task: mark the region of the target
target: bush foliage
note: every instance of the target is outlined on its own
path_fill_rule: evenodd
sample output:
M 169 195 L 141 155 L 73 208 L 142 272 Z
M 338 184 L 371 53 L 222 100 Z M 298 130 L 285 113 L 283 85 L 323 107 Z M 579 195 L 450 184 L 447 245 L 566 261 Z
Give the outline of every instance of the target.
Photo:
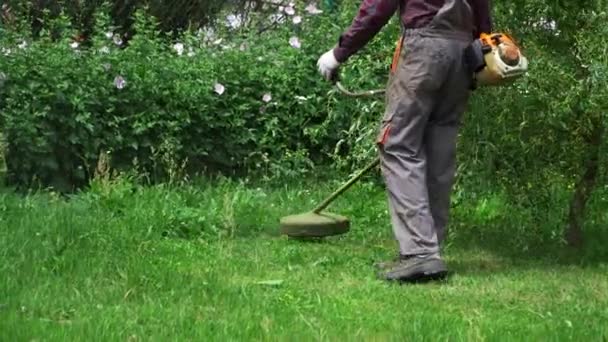
M 172 167 L 183 165 L 189 170 L 231 172 L 274 167 L 276 172 L 294 172 L 306 159 L 321 160 L 324 151 L 338 140 L 338 134 L 321 128 L 329 112 L 356 113 L 356 103 L 343 102 L 338 108 L 330 108 L 335 97 L 327 95 L 328 86 L 317 77 L 314 66 L 318 54 L 330 45 L 319 44 L 330 29 L 331 18 L 307 15 L 301 24 L 286 24 L 260 35 L 254 30 L 250 33 L 196 31 L 182 34 L 174 40 L 160 30 L 156 21 L 142 10 L 136 13 L 134 27 L 138 33 L 127 44 L 112 32 L 108 12 L 97 12 L 95 33 L 87 46 L 72 39 L 77 34 L 65 16 L 50 20 L 51 26 L 42 32 L 39 39 L 31 39 L 21 31 L 4 31 L 2 46 L 10 57 L 1 61 L 0 68 L 4 70 L 2 113 L 2 126 L 9 142 L 7 157 L 9 181 L 14 184 L 31 185 L 33 181 L 63 189 L 84 185 L 94 173 L 100 153 L 110 153 L 112 166 L 117 169 L 137 168 L 155 178 L 163 178 Z M 61 39 L 54 39 L 48 32 L 63 32 Z M 292 37 L 299 37 L 301 46 L 293 45 Z

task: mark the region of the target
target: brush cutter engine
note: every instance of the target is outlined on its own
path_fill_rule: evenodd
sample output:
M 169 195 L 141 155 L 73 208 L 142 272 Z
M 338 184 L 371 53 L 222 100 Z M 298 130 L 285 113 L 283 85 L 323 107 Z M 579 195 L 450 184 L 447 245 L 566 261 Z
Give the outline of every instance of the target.
M 475 82 L 475 86 L 498 86 L 511 83 L 518 78 L 526 73 L 528 68 L 528 61 L 514 41 L 510 36 L 502 33 L 496 33 L 492 34 L 483 34 L 470 45 L 465 52 L 465 59 L 468 66 L 473 73 Z

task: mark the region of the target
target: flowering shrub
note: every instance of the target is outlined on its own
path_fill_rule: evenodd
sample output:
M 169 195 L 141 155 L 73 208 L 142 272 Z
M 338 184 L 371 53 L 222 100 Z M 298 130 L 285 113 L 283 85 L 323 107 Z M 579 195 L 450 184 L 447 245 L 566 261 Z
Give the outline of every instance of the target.
M 100 10 L 97 17 L 95 33 L 89 42 L 77 41 L 66 17 L 60 17 L 36 40 L 29 39 L 25 30 L 1 32 L 2 53 L 8 57 L 0 61 L 0 77 L 2 97 L 0 126 L 8 141 L 7 161 L 9 182 L 18 185 L 40 184 L 66 190 L 86 184 L 94 172 L 100 153 L 109 154 L 112 167 L 118 170 L 137 168 L 154 180 L 166 177 L 170 170 L 182 165 L 185 172 L 220 172 L 231 174 L 249 171 L 297 174 L 304 171 L 310 160 L 326 160 L 357 112 L 359 101 L 341 97 L 317 74 L 315 62 L 320 54 L 335 44 L 340 28 L 333 26 L 336 17 L 320 16 L 321 10 L 313 4 L 289 3 L 273 15 L 277 25 L 269 30 L 252 23 L 246 28 L 238 15 L 227 15 L 227 25 L 180 35 L 176 41 L 159 31 L 153 20 L 142 11 L 136 13 L 134 26 L 137 33 L 127 44 L 112 30 L 108 14 Z M 364 87 L 384 80 L 391 53 L 384 47 L 381 62 L 374 56 L 362 57 L 377 60 L 359 72 L 345 71 L 346 78 Z M 341 17 L 343 28 L 351 18 L 349 14 Z M 51 38 L 50 32 L 62 32 L 60 39 Z M 263 17 L 256 23 L 268 23 Z

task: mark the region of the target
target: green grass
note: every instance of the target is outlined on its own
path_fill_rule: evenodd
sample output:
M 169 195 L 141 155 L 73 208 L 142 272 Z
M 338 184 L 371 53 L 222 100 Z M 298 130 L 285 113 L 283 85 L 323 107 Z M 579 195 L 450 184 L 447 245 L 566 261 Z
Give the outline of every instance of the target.
M 386 199 L 382 187 L 370 181 L 356 185 L 329 208 L 353 219 L 351 233 L 317 242 L 296 242 L 277 235 L 279 217 L 309 210 L 339 183 L 254 186 L 225 181 L 178 186 L 135 187 L 125 180 L 109 185 L 98 183 L 85 192 L 66 199 L 49 192 L 21 196 L 5 191 L 0 194 L 0 339 L 4 341 L 47 340 L 383 340 L 557 340 L 608 341 L 608 232 L 602 230 L 608 222 L 603 192 L 597 195 L 590 209 L 587 246 L 577 253 L 564 249 L 559 240 L 562 211 L 556 209 L 539 218 L 532 209 L 514 205 L 500 191 L 465 195 L 457 190 L 448 245 L 443 253 L 454 275 L 445 283 L 406 285 L 388 284 L 375 278 L 372 262 L 393 256 L 395 248 L 386 211 Z M 565 205 L 568 196 L 556 197 L 553 208 Z

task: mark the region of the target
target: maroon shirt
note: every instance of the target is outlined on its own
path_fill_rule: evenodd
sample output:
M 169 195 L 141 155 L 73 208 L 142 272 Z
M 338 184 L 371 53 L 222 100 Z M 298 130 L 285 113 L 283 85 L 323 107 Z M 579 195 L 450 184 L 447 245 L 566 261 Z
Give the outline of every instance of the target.
M 419 28 L 425 26 L 434 16 L 443 5 L 446 0 L 363 0 L 358 13 L 354 19 L 349 29 L 340 36 L 338 46 L 333 52 L 337 60 L 342 63 L 364 46 L 370 40 L 374 37 L 377 33 L 389 20 L 399 7 L 400 3 L 403 10 L 400 14 L 401 22 L 405 28 Z M 489 0 L 468 0 L 474 11 L 475 21 L 474 25 L 477 31 L 472 32 L 473 37 L 478 37 L 481 32 L 490 33 L 492 26 L 490 11 Z

